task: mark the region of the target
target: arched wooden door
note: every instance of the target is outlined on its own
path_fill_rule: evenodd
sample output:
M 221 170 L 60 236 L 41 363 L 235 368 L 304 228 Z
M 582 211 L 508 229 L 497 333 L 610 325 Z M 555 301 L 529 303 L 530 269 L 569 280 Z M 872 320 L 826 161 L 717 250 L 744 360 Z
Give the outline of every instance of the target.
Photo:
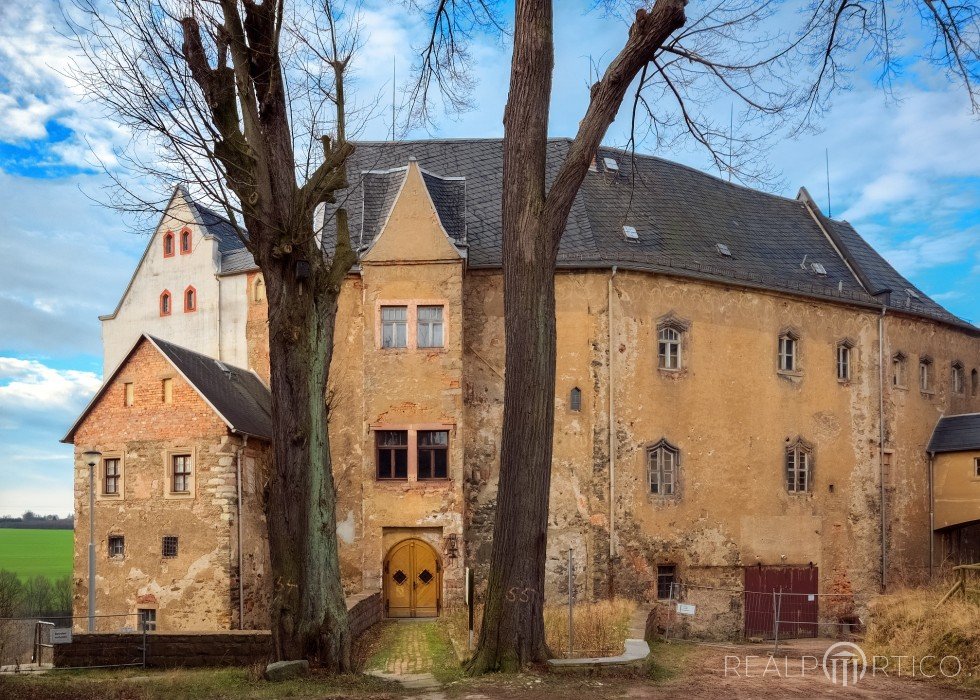
M 384 563 L 384 592 L 387 617 L 397 618 L 437 617 L 441 608 L 441 565 L 435 551 L 431 546 L 419 539 L 409 539 L 395 545 L 389 552 Z

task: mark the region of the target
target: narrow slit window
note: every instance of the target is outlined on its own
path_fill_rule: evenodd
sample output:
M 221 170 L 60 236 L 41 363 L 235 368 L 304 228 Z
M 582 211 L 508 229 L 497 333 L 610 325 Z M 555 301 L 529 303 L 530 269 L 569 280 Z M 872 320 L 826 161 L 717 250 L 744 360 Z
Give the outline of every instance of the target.
M 448 479 L 448 431 L 440 430 L 438 431 L 419 431 L 417 436 L 418 442 L 417 456 L 418 460 L 418 480 Z
M 417 347 L 422 348 L 440 348 L 444 346 L 443 306 L 419 306 L 417 310 Z
M 164 235 L 163 242 L 163 253 L 164 257 L 172 257 L 175 253 L 175 241 L 173 232 L 168 232 Z
M 173 382 L 172 378 L 164 378 L 162 381 L 162 401 L 166 404 L 173 404 Z
M 959 395 L 965 394 L 965 368 L 960 362 L 954 362 L 951 367 L 952 375 L 951 380 L 953 393 Z
M 837 374 L 837 380 L 843 382 L 850 381 L 852 376 L 852 345 L 847 342 L 843 342 L 837 345 L 837 356 L 836 360 Z
M 125 382 L 124 385 L 124 404 L 126 407 L 130 407 L 134 405 L 134 384 L 131 382 Z
M 184 312 L 192 312 L 197 310 L 197 302 L 196 289 L 193 287 L 188 287 L 184 293 Z
M 980 391 L 980 376 L 978 376 L 978 370 L 975 368 L 971 370 L 971 395 L 975 397 L 978 395 L 978 391 Z
M 919 365 L 919 387 L 921 392 L 931 392 L 932 388 L 932 360 L 928 358 L 921 358 Z
M 582 403 L 582 391 L 577 387 L 573 387 L 570 393 L 569 407 L 571 411 L 577 412 L 581 411 Z
M 408 432 L 403 430 L 379 430 L 376 434 L 377 476 L 378 480 L 408 480 Z
M 172 311 L 172 299 L 169 291 L 165 291 L 161 294 L 159 304 L 160 316 L 169 316 Z
M 407 306 L 381 306 L 381 336 L 383 348 L 407 348 Z
M 186 229 L 181 232 L 180 238 L 180 242 L 181 254 L 186 254 L 191 252 L 192 246 L 192 236 L 189 230 Z

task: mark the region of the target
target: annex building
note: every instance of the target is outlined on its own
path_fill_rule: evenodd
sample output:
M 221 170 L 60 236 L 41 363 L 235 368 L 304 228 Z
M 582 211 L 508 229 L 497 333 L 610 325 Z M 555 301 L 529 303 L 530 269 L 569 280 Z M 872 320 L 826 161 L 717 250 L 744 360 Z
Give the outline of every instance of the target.
M 602 148 L 575 201 L 557 260 L 558 363 L 547 594 L 565 600 L 567 551 L 575 554 L 575 588 L 580 601 L 615 594 L 649 602 L 672 595 L 695 603 L 704 633 L 729 636 L 745 633 L 748 613 L 726 591 L 792 585 L 801 593 L 854 592 L 860 602 L 884 586 L 920 581 L 949 563 L 980 559 L 980 420 L 949 418 L 980 412 L 980 330 L 948 312 L 889 265 L 847 222 L 827 218 L 803 189 L 794 200 L 748 189 L 665 160 Z M 346 280 L 340 303 L 329 400 L 343 579 L 349 593 L 381 589 L 389 616 L 431 616 L 461 602 L 464 568 L 473 567 L 482 582 L 489 558 L 496 495 L 505 351 L 501 262 L 502 142 L 493 139 L 360 143 L 349 165 L 351 185 L 344 200 L 359 261 Z M 137 613 L 163 631 L 267 626 L 270 583 L 263 511 L 270 437 L 267 305 L 262 277 L 230 223 L 177 189 L 116 309 L 102 318 L 106 382 L 64 439 L 76 448 L 75 613 L 87 606 L 88 468 L 80 453 L 96 448 L 103 456 L 96 473 L 97 613 Z M 570 143 L 557 138 L 549 144 L 550 168 L 556 170 Z M 825 619 L 836 614 L 830 606 L 811 610 Z M 323 238 L 335 235 L 326 211 Z

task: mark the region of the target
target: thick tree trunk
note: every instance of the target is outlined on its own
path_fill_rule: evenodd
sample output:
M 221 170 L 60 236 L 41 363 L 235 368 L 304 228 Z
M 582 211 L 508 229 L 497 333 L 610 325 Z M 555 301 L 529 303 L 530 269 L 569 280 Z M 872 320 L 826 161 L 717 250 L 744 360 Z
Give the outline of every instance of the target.
M 503 223 L 503 257 L 506 353 L 503 427 L 497 501 L 489 582 L 479 646 L 468 670 L 474 673 L 496 670 L 512 671 L 527 663 L 548 659 L 543 626 L 544 580 L 553 437 L 556 342 L 554 272 L 557 239 L 548 232 L 543 221 L 548 111 L 553 63 L 551 3 L 521 0 L 517 3 L 510 92 L 505 113 Z
M 338 672 L 350 671 L 350 639 L 345 598 L 341 585 L 335 511 L 335 492 L 329 444 L 326 392 L 331 357 L 339 290 L 315 283 L 314 276 L 302 283 L 295 278 L 295 259 L 288 255 L 278 264 L 264 267 L 270 306 L 269 334 L 274 436 L 274 465 L 268 490 L 267 515 L 273 581 L 272 628 L 277 655 L 281 659 L 316 659 L 327 670 Z

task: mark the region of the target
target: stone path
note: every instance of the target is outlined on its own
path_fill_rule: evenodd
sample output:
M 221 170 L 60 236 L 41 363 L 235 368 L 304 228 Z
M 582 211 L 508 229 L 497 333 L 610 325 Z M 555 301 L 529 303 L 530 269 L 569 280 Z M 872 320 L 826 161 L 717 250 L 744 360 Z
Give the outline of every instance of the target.
M 419 697 L 429 700 L 443 700 L 446 696 L 438 690 L 442 687 L 432 673 L 433 661 L 428 642 L 428 635 L 436 626 L 436 622 L 426 621 L 404 620 L 392 623 L 396 626 L 396 633 L 391 643 L 385 651 L 386 655 L 381 664 L 366 671 L 372 675 L 398 682 L 408 690 L 423 691 Z

